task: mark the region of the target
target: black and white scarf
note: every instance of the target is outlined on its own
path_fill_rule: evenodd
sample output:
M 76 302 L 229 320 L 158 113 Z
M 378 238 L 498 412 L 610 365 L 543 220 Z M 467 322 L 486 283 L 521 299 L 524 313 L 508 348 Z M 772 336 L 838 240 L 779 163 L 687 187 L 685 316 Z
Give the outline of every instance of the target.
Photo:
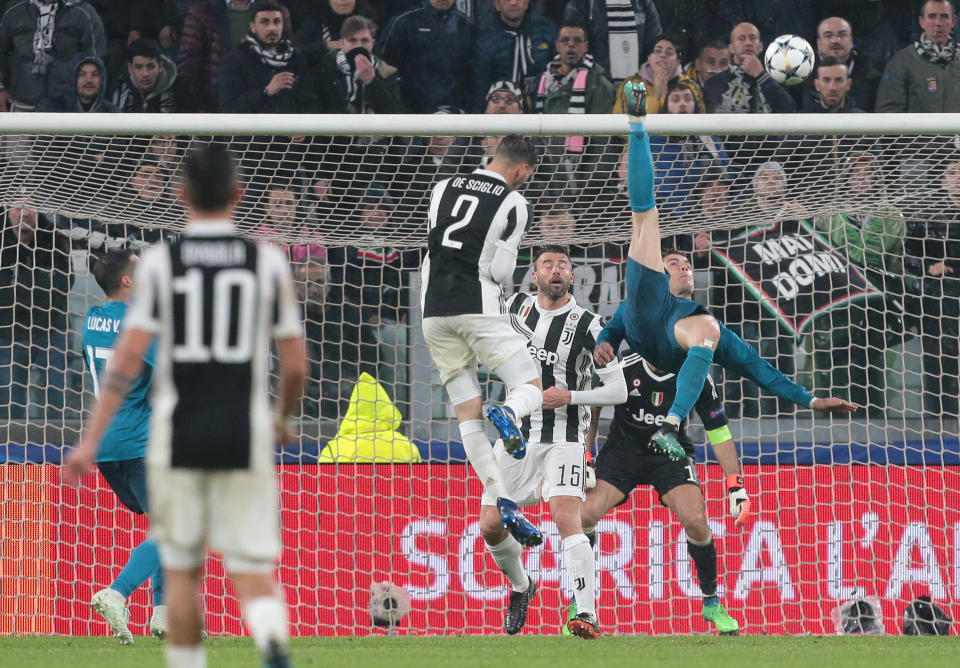
M 506 32 L 514 37 L 515 41 L 513 55 L 513 63 L 510 80 L 516 82 L 523 82 L 532 68 L 534 61 L 532 49 L 532 43 L 529 36 L 521 32 L 512 30 L 506 30 Z
M 263 63 L 269 67 L 274 68 L 282 68 L 287 66 L 294 53 L 294 48 L 290 40 L 281 40 L 274 49 L 264 49 L 254 35 L 248 34 L 244 40 L 244 44 L 256 54 L 257 54 Z
M 30 0 L 39 11 L 33 42 L 33 63 L 32 74 L 45 74 L 53 59 L 51 52 L 53 45 L 56 13 L 60 4 L 59 1 L 48 4 L 40 0 Z
M 944 65 L 948 65 L 955 61 L 958 54 L 958 46 L 956 41 L 951 37 L 946 45 L 940 46 L 929 39 L 925 33 L 922 33 L 919 40 L 913 43 L 919 57 L 933 64 Z
M 336 55 L 336 64 L 341 73 L 344 75 L 347 89 L 347 97 L 348 107 L 351 113 L 368 113 L 361 91 L 363 87 L 363 83 L 357 79 L 355 68 L 352 68 L 343 50 L 339 50 Z M 377 70 L 379 62 L 377 58 L 371 54 L 368 56 L 375 71 Z
M 620 81 L 632 75 L 639 68 L 640 48 L 638 31 L 640 22 L 633 4 L 630 0 L 605 0 L 608 30 L 608 40 L 610 64 L 610 76 L 615 82 Z

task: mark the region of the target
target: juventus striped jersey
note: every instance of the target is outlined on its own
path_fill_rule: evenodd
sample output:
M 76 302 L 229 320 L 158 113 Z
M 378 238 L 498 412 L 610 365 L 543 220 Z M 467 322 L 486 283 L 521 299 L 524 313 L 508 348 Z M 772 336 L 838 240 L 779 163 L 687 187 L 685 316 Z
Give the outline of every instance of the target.
M 650 438 L 663 423 L 675 399 L 677 374 L 655 370 L 643 357 L 625 348 L 623 358 L 623 367 L 628 389 L 627 402 L 616 407 L 608 439 L 633 444 L 645 451 Z M 708 376 L 695 406 L 707 432 L 726 427 L 728 423 L 721 400 L 712 379 Z M 688 455 L 693 456 L 695 447 L 685 433 L 686 418 L 680 426 L 678 438 Z
M 582 391 L 590 388 L 595 368 L 592 355 L 596 344 L 596 339 L 603 327 L 600 316 L 578 305 L 572 296 L 564 306 L 554 310 L 545 310 L 538 305 L 537 296 L 519 293 L 510 297 L 507 304 L 509 312 L 514 316 L 515 322 L 529 340 L 528 349 L 531 356 L 538 365 L 543 388 L 555 387 L 572 391 Z M 521 431 L 527 440 L 533 442 L 583 442 L 590 422 L 590 406 L 570 404 L 559 408 L 538 411 L 523 419 Z M 605 375 L 606 369 L 597 371 Z M 618 366 L 614 372 L 620 373 Z
M 470 314 L 501 315 L 505 313 L 502 286 L 492 277 L 491 266 L 498 247 L 503 246 L 512 251 L 514 258 L 531 220 L 529 205 L 524 197 L 509 187 L 501 175 L 489 170 L 479 169 L 469 175 L 450 178 L 437 184 L 430 195 L 428 249 L 421 273 L 421 298 L 424 317 Z M 507 276 L 514 270 L 511 266 Z
M 265 469 L 273 467 L 273 423 L 268 380 L 271 338 L 282 339 L 303 336 L 289 265 L 281 250 L 240 238 L 229 221 L 213 221 L 190 225 L 182 237 L 169 245 L 155 246 L 145 252 L 134 280 L 134 294 L 122 327 L 154 333 L 157 344 L 148 458 L 150 466 L 202 469 Z

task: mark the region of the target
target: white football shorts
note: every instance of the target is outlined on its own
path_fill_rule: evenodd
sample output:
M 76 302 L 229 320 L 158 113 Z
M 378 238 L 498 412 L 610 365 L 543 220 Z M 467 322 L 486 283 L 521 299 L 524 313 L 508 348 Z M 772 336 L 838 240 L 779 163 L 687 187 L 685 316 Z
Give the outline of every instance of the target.
M 491 370 L 501 366 L 517 353 L 527 349 L 527 339 L 512 326 L 510 315 L 463 314 L 454 316 L 437 316 L 424 318 L 422 327 L 426 344 L 438 369 L 441 380 L 444 384 L 463 371 L 476 371 L 478 361 Z
M 150 535 L 158 544 L 162 562 L 167 569 L 188 570 L 199 566 L 202 562 L 205 548 L 222 553 L 227 571 L 237 573 L 271 572 L 281 551 L 276 470 L 262 471 L 233 470 L 221 471 L 159 467 L 148 467 L 148 483 Z
M 584 501 L 586 497 L 586 469 L 585 446 L 578 442 L 566 442 L 544 443 L 528 442 L 526 456 L 521 460 L 515 459 L 505 451 L 502 441 L 498 440 L 494 447 L 494 453 L 508 494 L 520 507 L 538 504 L 541 500 L 548 501 L 555 496 L 574 496 Z M 481 505 L 495 506 L 497 501 L 484 490 Z

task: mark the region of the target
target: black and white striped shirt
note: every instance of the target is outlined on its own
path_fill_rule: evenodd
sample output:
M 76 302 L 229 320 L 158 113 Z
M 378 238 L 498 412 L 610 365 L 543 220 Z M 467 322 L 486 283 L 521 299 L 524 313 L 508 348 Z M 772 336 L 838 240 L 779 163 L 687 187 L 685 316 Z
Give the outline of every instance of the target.
M 593 354 L 597 337 L 604 327 L 598 315 L 578 305 L 572 296 L 564 306 L 554 310 L 543 310 L 538 303 L 537 296 L 517 293 L 507 301 L 508 310 L 515 318 L 515 322 L 529 340 L 528 350 L 539 367 L 543 389 L 554 387 L 575 392 L 589 389 L 595 372 Z M 583 442 L 590 423 L 590 406 L 571 404 L 560 408 L 538 411 L 523 419 L 522 430 L 525 438 L 532 442 Z
M 151 466 L 216 470 L 246 469 L 267 470 L 273 467 L 273 423 L 268 380 L 271 339 L 299 338 L 303 333 L 288 261 L 279 249 L 240 238 L 230 221 L 211 221 L 189 226 L 183 236 L 172 244 L 152 247 L 145 252 L 134 281 L 134 293 L 122 327 L 154 333 L 157 345 L 148 459 Z
M 516 253 L 531 221 L 530 208 L 525 198 L 509 186 L 500 174 L 479 168 L 471 174 L 447 179 L 437 184 L 431 194 L 429 217 L 428 252 L 423 264 L 421 276 L 421 298 L 424 317 L 449 316 L 468 314 L 501 315 L 505 314 L 502 287 L 494 278 L 491 269 L 499 246 L 512 251 L 515 263 Z M 512 274 L 513 265 L 505 275 Z

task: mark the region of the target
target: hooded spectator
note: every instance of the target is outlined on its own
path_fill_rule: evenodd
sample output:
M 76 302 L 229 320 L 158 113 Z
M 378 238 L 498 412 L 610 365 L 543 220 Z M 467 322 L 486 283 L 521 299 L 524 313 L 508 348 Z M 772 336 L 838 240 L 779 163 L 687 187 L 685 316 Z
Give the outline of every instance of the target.
M 118 111 L 117 107 L 111 102 L 105 99 L 106 71 L 102 61 L 98 56 L 86 54 L 78 54 L 71 60 L 70 69 L 73 74 L 72 80 L 68 78 L 61 82 L 55 92 L 37 105 L 37 112 L 69 112 L 113 113 Z
M 177 75 L 177 69 L 172 60 L 162 54 L 158 45 L 150 39 L 137 39 L 129 45 L 127 51 L 127 71 L 120 79 L 113 96 L 113 102 L 120 112 L 155 112 L 171 113 L 176 111 L 174 85 Z

